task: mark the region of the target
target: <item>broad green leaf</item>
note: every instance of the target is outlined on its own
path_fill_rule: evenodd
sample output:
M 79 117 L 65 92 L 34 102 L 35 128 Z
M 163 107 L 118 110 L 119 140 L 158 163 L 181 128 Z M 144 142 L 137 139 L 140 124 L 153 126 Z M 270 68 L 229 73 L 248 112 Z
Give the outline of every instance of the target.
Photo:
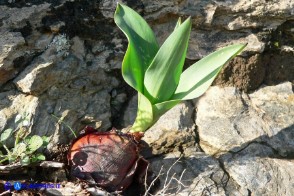
M 125 81 L 131 86 L 139 92 L 143 93 L 143 84 L 144 74 L 149 65 L 156 54 L 159 47 L 153 32 L 149 26 L 146 22 L 140 15 L 130 8 L 122 4 L 118 4 L 114 16 L 114 20 L 118 27 L 123 31 L 127 38 L 129 42 L 127 50 L 123 60 L 122 67 L 122 74 Z
M 10 156 L 8 157 L 9 163 L 10 164 L 12 164 L 16 162 L 17 157 L 15 156 Z
M 36 157 L 37 161 L 43 161 L 47 158 L 42 154 L 38 154 L 34 157 Z
M 180 102 L 182 100 L 169 100 L 171 101 L 167 101 L 163 102 L 153 105 L 154 117 L 155 120 L 157 121 L 160 117 L 161 116 L 166 112 L 172 108 Z
M 40 153 L 37 154 L 32 157 L 32 162 L 43 161 L 46 159 L 44 155 Z
M 138 93 L 138 107 L 137 116 L 135 122 L 132 127 L 131 132 L 142 132 L 146 131 L 149 127 L 153 125 L 153 111 L 152 106 L 150 102 L 144 95 L 139 92 Z
M 25 157 L 21 158 L 20 162 L 22 166 L 25 166 L 30 164 L 30 157 L 28 156 L 23 156 Z
M 184 100 L 193 99 L 202 95 L 209 87 L 223 66 L 245 48 L 246 44 L 234 44 L 236 45 L 231 45 L 223 48 L 205 57 L 188 68 L 181 75 L 179 84 L 174 95 L 171 99 L 179 99 Z
M 169 100 L 174 93 L 178 85 L 180 77 L 183 67 L 186 55 L 188 44 L 191 28 L 191 21 L 189 17 L 188 19 L 177 28 L 173 32 L 167 39 L 161 47 L 147 70 L 145 74 L 144 83 L 145 88 L 144 95 L 146 95 L 152 104 L 159 103 L 164 101 Z
M 46 146 L 48 145 L 51 138 L 52 137 L 42 136 L 43 144 L 43 146 L 47 147 Z
M 18 143 L 14 148 L 12 154 L 16 156 L 19 156 L 26 151 L 27 147 L 28 146 L 24 143 Z
M 11 135 L 13 131 L 13 129 L 9 128 L 5 130 L 4 130 L 1 135 L 0 138 L 0 142 L 3 142 L 8 139 Z
M 40 136 L 36 135 L 35 135 L 33 136 L 32 136 L 28 142 L 28 148 L 30 153 L 32 153 L 38 149 L 43 145 L 43 140 Z

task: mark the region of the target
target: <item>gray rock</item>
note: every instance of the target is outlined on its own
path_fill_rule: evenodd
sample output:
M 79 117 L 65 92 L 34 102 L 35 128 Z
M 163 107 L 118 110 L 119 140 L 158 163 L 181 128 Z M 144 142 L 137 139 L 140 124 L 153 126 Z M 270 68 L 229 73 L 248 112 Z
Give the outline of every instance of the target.
M 261 28 L 274 30 L 280 25 L 287 20 L 293 19 L 292 9 L 294 5 L 291 0 L 286 0 L 282 2 L 266 2 L 254 0 L 249 2 L 245 0 L 242 0 L 237 2 L 225 1 L 187 1 L 179 4 L 177 1 L 166 1 L 154 2 L 144 1 L 146 16 L 147 20 L 160 20 L 165 21 L 167 14 L 165 13 L 174 14 L 173 18 L 169 17 L 168 23 L 175 19 L 175 22 L 178 15 L 191 16 L 196 29 L 200 31 L 197 37 L 197 31 L 192 31 L 192 43 L 198 42 L 197 43 L 194 48 L 190 48 L 190 54 L 197 54 L 197 58 L 210 53 L 215 50 L 215 46 L 219 46 L 223 44 L 228 44 L 228 41 L 241 42 L 248 40 L 249 46 L 244 50 L 249 51 L 262 52 L 264 48 L 265 43 L 261 41 L 252 33 L 250 31 L 254 29 Z M 162 27 L 160 33 L 156 30 L 161 29 L 155 26 L 156 32 L 161 37 L 167 37 L 168 32 Z M 170 33 L 174 27 L 171 24 L 168 28 Z M 222 31 L 222 28 L 228 28 L 229 32 Z M 205 30 L 206 27 L 211 28 L 210 31 Z M 159 26 L 163 27 L 164 23 L 160 23 Z M 260 20 L 255 20 L 257 15 Z M 272 16 L 270 21 L 267 16 Z M 191 55 L 193 59 L 196 55 Z M 265 11 L 264 7 L 268 7 Z M 200 32 L 204 29 L 203 33 Z M 281 14 L 284 17 L 280 17 Z M 243 30 L 238 32 L 237 30 Z M 230 36 L 229 40 L 227 36 Z
M 0 113 L 0 132 L 3 130 L 6 125 L 7 121 L 6 117 L 2 111 Z
M 14 7 L 0 6 L 0 19 L 3 20 L 1 27 L 1 30 L 6 29 L 10 29 L 19 28 L 25 26 L 27 21 L 34 22 L 40 20 L 46 13 L 46 9 L 47 11 L 50 6 L 49 2 L 44 4 L 28 6 L 25 6 L 21 8 Z
M 260 116 L 261 115 L 264 122 L 264 126 L 268 129 L 267 134 L 263 136 L 267 143 L 276 150 L 278 151 L 281 156 L 286 156 L 291 155 L 294 151 L 294 141 L 290 138 L 294 138 L 294 96 L 292 84 L 289 82 L 275 86 L 268 86 L 261 89 L 249 95 L 252 104 L 255 109 L 260 112 Z
M 0 44 L 0 85 L 4 84 L 4 83 L 15 76 L 17 71 L 15 70 L 13 66 L 14 66 L 13 61 L 17 58 L 23 55 L 23 51 L 19 51 L 19 48 L 23 46 L 25 43 L 25 41 L 20 32 L 5 32 L 5 33 L 1 33 Z
M 225 172 L 220 168 L 218 161 L 214 158 L 205 154 L 200 152 L 196 152 L 192 150 L 189 153 L 182 156 L 178 153 L 170 153 L 163 156 L 160 156 L 151 160 L 151 167 L 155 175 L 159 177 L 160 183 L 156 195 L 166 195 L 168 194 L 185 196 L 188 195 L 226 195 L 225 191 L 224 186 L 228 181 L 229 178 Z M 192 149 L 186 149 L 188 151 Z
M 36 112 L 36 116 L 35 120 L 34 133 L 41 135 L 51 135 L 53 136 L 49 149 L 53 146 L 58 143 L 65 144 L 71 142 L 69 141 L 75 137 L 69 128 L 70 126 L 76 134 L 87 125 L 91 126 L 105 130 L 111 127 L 110 116 L 111 118 L 110 107 L 110 96 L 107 91 L 103 90 L 92 93 L 91 92 L 82 94 L 76 89 L 69 89 L 65 92 L 60 92 L 63 89 L 58 89 L 59 93 L 56 100 L 48 100 L 46 94 L 41 96 L 38 110 Z M 50 115 L 53 114 L 65 122 L 58 125 L 58 120 Z
M 46 10 L 49 8 L 50 4 L 46 3 L 36 6 L 27 7 L 21 8 L 9 8 L 5 6 L 0 6 L 0 18 L 1 22 L 0 29 L 1 36 L 0 41 L 0 86 L 4 84 L 8 81 L 14 78 L 33 57 L 35 54 L 36 50 L 27 46 L 31 43 L 35 43 L 38 36 L 32 36 L 33 41 L 29 42 L 26 42 L 25 38 L 21 32 L 21 29 L 25 28 L 29 24 L 31 25 L 40 24 L 42 18 L 46 14 Z M 37 35 L 41 36 L 40 34 Z
M 262 141 L 267 143 L 274 148 L 279 151 L 280 155 L 286 156 L 294 151 L 294 144 L 291 138 L 293 137 L 293 125 L 294 121 L 293 104 L 292 96 L 293 96 L 292 86 L 289 82 L 275 86 L 262 88 L 256 92 L 249 95 L 242 93 L 233 87 L 222 88 L 216 87 L 212 87 L 200 98 L 196 101 L 197 113 L 196 123 L 198 127 L 201 148 L 209 154 L 220 154 L 228 152 L 237 152 L 245 147 L 250 143 L 255 141 L 258 142 Z
M 74 36 L 73 40 L 72 38 L 73 44 L 71 47 L 72 50 L 74 55 L 78 58 L 78 59 L 83 60 L 83 59 L 85 56 L 85 52 L 84 41 L 80 39 L 80 38 L 76 36 L 75 38 Z
M 81 185 L 83 184 L 77 184 L 70 182 L 63 182 L 61 183 L 55 183 L 55 186 L 57 187 L 45 189 L 44 191 L 46 195 L 56 196 L 61 195 L 86 195 L 90 193 Z
M 137 104 L 138 100 L 138 96 L 136 95 L 137 96 L 133 96 L 128 102 L 123 114 L 122 122 L 122 126 L 125 127 L 131 126 L 135 121 L 137 113 L 138 103 Z
M 31 65 L 26 68 L 14 81 L 17 87 L 21 92 L 30 94 L 39 95 L 46 91 L 50 87 L 58 83 L 63 83 L 73 78 L 74 77 L 74 73 L 77 69 L 78 63 L 76 59 L 72 57 L 69 57 L 62 62 L 58 62 L 59 57 L 58 59 L 57 55 L 53 61 L 53 56 L 50 57 L 44 56 L 44 58 L 39 58 Z
M 148 144 L 148 147 L 152 149 L 152 151 L 145 155 L 150 157 L 152 152 L 152 155 L 160 154 L 170 151 L 181 151 L 181 149 L 185 147 L 192 146 L 195 142 L 195 132 L 194 134 L 195 125 L 193 121 L 193 108 L 190 102 L 187 101 L 180 103 L 173 108 L 167 112 L 150 128 L 146 131 L 142 140 Z
M 251 194 L 256 195 L 293 195 L 293 191 L 292 187 L 294 186 L 293 177 L 293 173 L 294 165 L 293 161 L 285 159 L 286 160 L 281 159 L 273 158 L 274 152 L 271 148 L 266 145 L 256 143 L 252 143 L 246 148 L 240 152 L 231 154 L 231 153 L 225 155 L 220 158 L 224 163 L 224 167 L 229 174 L 232 179 L 239 185 L 242 192 L 246 192 L 248 190 Z

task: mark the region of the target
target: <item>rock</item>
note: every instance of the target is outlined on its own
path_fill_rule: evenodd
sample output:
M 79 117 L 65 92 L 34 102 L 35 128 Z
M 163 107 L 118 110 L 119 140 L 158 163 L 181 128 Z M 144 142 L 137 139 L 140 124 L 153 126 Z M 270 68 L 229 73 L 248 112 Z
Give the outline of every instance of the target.
M 46 10 L 50 7 L 50 3 L 43 3 L 42 1 L 43 4 L 28 6 L 19 7 L 15 6 L 3 6 L 3 3 L 0 7 L 0 17 L 3 21 L 1 24 L 1 30 L 4 29 L 15 29 L 26 26 L 27 25 L 27 21 L 34 22 L 38 21 L 39 20 L 46 14 Z
M 293 180 L 293 174 L 294 164 L 293 160 L 281 159 L 277 158 L 273 158 L 274 152 L 271 148 L 266 145 L 255 143 L 251 143 L 248 147 L 241 151 L 233 154 L 229 153 L 221 157 L 221 159 L 224 163 L 224 167 L 229 174 L 232 179 L 239 185 L 241 191 L 246 193 L 247 192 L 253 195 L 293 195 L 293 188 L 289 188 L 294 186 Z
M 81 184 L 75 184 L 71 182 L 63 182 L 55 185 L 59 187 L 45 189 L 44 191 L 46 195 L 56 196 L 59 195 L 89 195 L 89 192 L 81 186 L 83 185 Z
M 166 113 L 150 128 L 146 131 L 142 140 L 148 144 L 148 149 L 145 149 L 143 153 L 147 157 L 160 154 L 165 153 L 172 150 L 175 151 L 181 151 L 185 147 L 192 146 L 195 142 L 195 132 L 194 134 L 195 125 L 193 121 L 193 111 L 191 103 L 186 101 L 177 105 Z M 152 152 L 148 151 L 151 147 Z
M 71 48 L 73 51 L 73 53 L 78 59 L 83 60 L 83 59 L 85 56 L 85 52 L 84 43 L 80 38 L 76 36 L 75 38 L 74 36 L 73 40 L 72 38 L 73 44 Z
M 0 85 L 2 85 L 15 76 L 17 72 L 14 68 L 14 64 L 13 61 L 23 55 L 23 51 L 19 51 L 19 48 L 25 44 L 25 42 L 23 38 L 20 33 L 16 32 L 10 33 L 11 32 L 6 32 L 1 36 L 0 41 L 0 52 L 1 50 L 0 57 Z
M 68 80 L 72 78 L 73 72 L 77 70 L 77 59 L 69 57 L 62 62 L 58 63 L 56 61 L 58 57 L 51 61 L 46 57 L 42 58 L 38 58 L 33 64 L 27 67 L 14 81 L 17 87 L 21 92 L 30 94 L 39 95 L 46 91 L 50 87 L 58 83 L 61 83 Z
M 86 189 L 92 196 L 111 196 L 111 194 L 102 189 L 101 189 L 97 187 L 90 187 Z
M 55 182 L 62 182 L 67 181 L 67 174 L 65 169 L 61 168 L 56 169 L 54 168 L 50 168 L 43 172 L 44 177 L 43 177 L 46 181 Z
M 151 167 L 156 175 L 160 179 L 160 184 L 156 192 L 156 195 L 166 195 L 168 194 L 185 196 L 186 195 L 226 195 L 226 192 L 224 184 L 228 183 L 229 178 L 225 172 L 220 168 L 218 161 L 214 158 L 205 154 L 200 152 L 196 152 L 192 150 L 186 156 L 186 154 L 182 156 L 178 153 L 171 153 L 161 156 L 155 158 L 151 160 Z M 188 151 L 192 149 L 186 149 Z
M 95 187 L 91 187 L 84 183 L 78 183 L 80 184 L 69 182 L 63 182 L 59 184 L 57 183 L 54 185 L 59 187 L 55 188 L 49 188 L 44 190 L 44 193 L 49 196 L 69 195 L 82 195 L 89 196 L 87 195 L 100 196 L 111 196 L 111 194 L 100 188 Z
M 131 98 L 127 104 L 127 105 L 124 111 L 122 121 L 122 127 L 127 127 L 132 125 L 135 121 L 137 113 L 138 101 L 138 96 L 136 95 Z
M 0 131 L 2 132 L 4 128 L 6 125 L 7 121 L 6 117 L 2 111 L 0 113 Z
M 41 18 L 46 14 L 45 10 L 49 8 L 50 4 L 45 3 L 37 6 L 26 7 L 22 8 L 8 8 L 5 6 L 0 6 L 0 20 L 2 21 L 0 27 L 1 38 L 0 39 L 0 86 L 4 84 L 8 81 L 14 78 L 32 59 L 35 54 L 36 50 L 28 48 L 25 38 L 29 35 L 31 30 L 30 26 L 40 22 Z M 37 40 L 31 41 L 33 42 Z
M 262 136 L 267 143 L 273 148 L 278 151 L 281 156 L 291 156 L 294 151 L 294 141 L 290 138 L 294 138 L 294 95 L 292 86 L 290 82 L 288 82 L 275 86 L 268 86 L 261 89 L 249 95 L 251 101 L 256 110 L 259 110 L 261 116 L 264 122 L 264 127 L 267 128 L 267 135 Z
M 293 104 L 293 92 L 291 83 L 287 82 L 276 86 L 262 88 L 254 93 L 248 95 L 239 91 L 233 87 L 222 88 L 218 87 L 212 87 L 200 98 L 196 101 L 197 113 L 196 122 L 198 129 L 200 140 L 200 144 L 203 150 L 209 154 L 222 154 L 228 152 L 237 152 L 243 149 L 249 144 L 253 142 L 265 142 L 273 148 L 278 151 L 281 156 L 287 156 L 294 152 L 294 144 L 292 140 L 293 134 L 294 113 Z
M 70 142 L 74 137 L 72 132 L 69 128 L 70 126 L 76 134 L 81 130 L 87 125 L 93 126 L 102 130 L 106 130 L 111 127 L 110 116 L 111 118 L 110 105 L 110 97 L 107 91 L 104 90 L 92 93 L 91 92 L 82 94 L 75 89 L 67 89 L 67 92 L 59 92 L 58 98 L 57 100 L 48 100 L 46 93 L 41 97 L 39 107 L 36 113 L 34 132 L 40 135 L 52 135 L 51 144 L 48 146 L 50 150 L 54 145 L 59 144 L 66 144 Z M 58 124 L 58 120 L 50 115 L 53 114 L 65 122 Z M 62 89 L 57 89 L 59 91 Z

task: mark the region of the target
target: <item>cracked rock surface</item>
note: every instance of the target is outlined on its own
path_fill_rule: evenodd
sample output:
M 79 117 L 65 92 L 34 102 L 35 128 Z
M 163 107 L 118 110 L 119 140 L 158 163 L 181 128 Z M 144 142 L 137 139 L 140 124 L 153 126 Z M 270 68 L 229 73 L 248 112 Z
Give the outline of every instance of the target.
M 250 94 L 242 93 L 236 89 L 231 87 L 224 88 L 212 87 L 200 98 L 194 101 L 197 108 L 196 122 L 200 139 L 200 145 L 204 152 L 218 158 L 229 176 L 238 186 L 238 191 L 247 195 L 293 195 L 293 188 L 294 184 L 293 180 L 293 159 L 294 107 L 292 84 L 288 82 L 279 85 L 263 87 L 255 92 Z
M 294 71 L 294 29 L 294 0 L 271 1 L 263 0 L 159 0 L 123 0 L 122 2 L 139 12 L 152 27 L 161 45 L 173 29 L 179 17 L 186 18 L 190 15 L 193 24 L 185 68 L 219 48 L 234 43 L 248 43 L 245 50 L 226 65 L 206 94 L 196 100 L 183 102 L 162 116 L 156 124 L 147 131 L 143 140 L 143 155 L 151 161 L 151 165 L 156 176 L 163 164 L 163 174 L 160 178 L 161 183 L 158 192 L 185 195 L 293 195 L 294 121 L 294 97 L 293 93 Z M 17 114 L 29 114 L 31 134 L 52 136 L 48 152 L 53 152 L 55 147 L 69 143 L 74 138 L 67 126 L 59 123 L 52 115 L 57 116 L 77 132 L 88 125 L 105 130 L 115 127 L 119 129 L 130 126 L 134 122 L 137 106 L 136 92 L 125 84 L 121 76 L 121 64 L 128 41 L 112 21 L 117 1 L 107 0 L 92 1 L 70 0 L 36 0 L 32 1 L 16 0 L 0 1 L 0 132 L 15 126 L 14 119 Z M 81 187 L 68 186 L 67 195 L 85 191 Z M 164 180 L 170 167 L 169 180 L 175 174 L 168 187 Z
M 278 85 L 264 87 L 253 93 L 249 94 L 242 93 L 233 87 L 222 88 L 216 87 L 212 87 L 200 98 L 195 101 L 195 105 L 197 109 L 196 126 L 197 124 L 200 140 L 200 144 L 203 150 L 210 154 L 221 154 L 229 152 L 238 152 L 252 142 L 265 142 L 277 151 L 280 156 L 286 157 L 292 154 L 294 145 L 293 140 L 294 106 L 292 84 L 289 82 Z

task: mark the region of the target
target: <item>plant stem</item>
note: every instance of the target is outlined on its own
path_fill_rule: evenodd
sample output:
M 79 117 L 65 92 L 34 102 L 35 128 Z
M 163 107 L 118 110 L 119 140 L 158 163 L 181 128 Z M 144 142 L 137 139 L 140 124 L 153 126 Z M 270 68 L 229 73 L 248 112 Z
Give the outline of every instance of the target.
M 8 157 L 3 158 L 5 159 L 0 160 L 0 164 L 1 163 L 5 161 L 8 160 Z
M 11 153 L 9 149 L 8 149 L 6 145 L 3 144 L 3 146 L 7 152 L 8 155 L 12 154 Z
M 5 158 L 1 160 L 0 159 L 0 163 L 1 163 L 9 159 L 11 152 L 10 151 L 4 143 L 3 146 L 4 148 L 7 152 L 7 154 Z
M 16 146 L 18 144 L 19 140 L 19 134 L 21 130 L 18 130 L 16 134 L 15 142 L 14 146 Z M 22 129 L 22 128 L 23 127 L 19 128 Z
M 52 116 L 58 120 L 57 123 L 60 124 L 59 121 L 65 125 L 66 127 L 70 129 L 70 130 L 76 139 L 77 137 L 77 136 L 73 129 L 60 118 L 59 118 L 53 114 L 51 114 Z

